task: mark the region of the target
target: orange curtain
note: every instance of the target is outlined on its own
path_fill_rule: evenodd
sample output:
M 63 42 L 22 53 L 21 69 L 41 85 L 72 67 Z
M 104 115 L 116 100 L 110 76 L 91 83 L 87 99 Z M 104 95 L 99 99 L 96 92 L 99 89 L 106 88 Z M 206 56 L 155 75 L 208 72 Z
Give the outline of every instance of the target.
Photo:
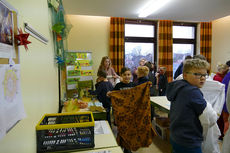
M 168 20 L 160 20 L 159 23 L 159 51 L 158 62 L 158 66 L 163 66 L 167 68 L 166 75 L 168 79 L 168 82 L 170 82 L 174 79 L 172 78 L 173 74 L 173 58 L 172 47 L 173 43 L 172 34 L 172 30 L 173 22 Z
M 112 62 L 112 65 L 116 72 L 116 73 L 120 74 L 121 69 L 124 65 L 124 31 L 125 19 L 123 18 L 111 17 L 110 20 L 110 49 L 109 56 Z
M 200 25 L 200 54 L 206 57 L 207 60 L 210 64 L 211 62 L 211 58 L 212 42 L 212 23 L 210 22 L 201 22 Z

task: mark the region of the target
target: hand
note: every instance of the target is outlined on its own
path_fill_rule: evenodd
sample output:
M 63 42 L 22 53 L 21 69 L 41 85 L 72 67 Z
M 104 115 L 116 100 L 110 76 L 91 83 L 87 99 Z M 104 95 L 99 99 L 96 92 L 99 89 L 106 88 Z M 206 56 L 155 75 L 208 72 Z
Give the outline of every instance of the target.
M 155 75 L 155 77 L 158 77 L 159 75 L 158 71 Z
M 106 95 L 108 96 L 106 97 L 110 97 L 111 91 L 108 91 Z
M 93 91 L 92 90 L 88 90 L 89 94 L 91 94 L 91 96 Z

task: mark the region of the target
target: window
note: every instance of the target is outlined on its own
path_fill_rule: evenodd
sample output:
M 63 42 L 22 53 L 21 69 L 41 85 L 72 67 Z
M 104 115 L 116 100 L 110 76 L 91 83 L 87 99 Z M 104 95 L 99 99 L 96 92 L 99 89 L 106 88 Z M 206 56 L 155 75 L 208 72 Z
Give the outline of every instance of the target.
M 131 19 L 125 21 L 125 59 L 124 64 L 125 62 L 125 66 L 131 68 L 132 70 L 139 66 L 139 61 L 142 57 L 149 61 L 154 62 L 155 62 L 157 57 L 156 54 L 157 49 L 156 48 L 157 43 L 156 36 L 157 26 L 157 22 L 153 21 L 141 20 L 131 20 Z
M 196 54 L 196 33 L 197 25 L 194 23 L 173 23 L 173 75 L 178 67 L 184 59 L 186 56 L 190 55 L 192 56 Z

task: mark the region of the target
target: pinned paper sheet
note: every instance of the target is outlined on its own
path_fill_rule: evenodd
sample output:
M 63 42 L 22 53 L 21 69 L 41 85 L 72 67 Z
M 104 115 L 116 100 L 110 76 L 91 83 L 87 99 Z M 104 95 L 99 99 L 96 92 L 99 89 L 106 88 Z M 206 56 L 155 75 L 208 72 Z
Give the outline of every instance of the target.
M 88 60 L 77 60 L 76 63 L 77 67 L 78 66 L 84 67 L 91 66 L 90 63 L 90 61 Z
M 19 64 L 11 65 L 6 64 L 2 64 L 1 66 L 0 64 L 0 139 L 19 121 L 25 117 L 24 107 L 22 101 L 21 93 L 20 78 L 20 66 Z
M 102 121 L 104 120 L 100 121 L 95 121 L 94 131 L 95 135 L 100 134 L 110 134 L 111 132 L 109 124 L 108 125 L 107 121 Z
M 68 78 L 67 80 L 67 84 L 77 84 L 77 82 L 81 79 L 79 78 Z
M 92 76 L 93 74 L 93 70 L 81 70 L 81 76 Z
M 76 53 L 76 58 L 81 59 L 87 59 L 87 53 Z
M 69 70 L 67 72 L 69 77 L 70 76 L 80 76 L 81 75 L 81 71 L 79 70 Z

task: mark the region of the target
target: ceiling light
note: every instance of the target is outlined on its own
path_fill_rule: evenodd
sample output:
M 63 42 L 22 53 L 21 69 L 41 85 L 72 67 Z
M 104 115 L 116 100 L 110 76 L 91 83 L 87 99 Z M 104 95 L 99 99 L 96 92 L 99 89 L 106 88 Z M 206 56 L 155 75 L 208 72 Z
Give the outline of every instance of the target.
M 152 0 L 146 4 L 139 12 L 139 15 L 137 16 L 142 17 L 146 17 L 153 13 L 154 12 L 156 12 L 158 10 L 170 1 L 171 0 Z

